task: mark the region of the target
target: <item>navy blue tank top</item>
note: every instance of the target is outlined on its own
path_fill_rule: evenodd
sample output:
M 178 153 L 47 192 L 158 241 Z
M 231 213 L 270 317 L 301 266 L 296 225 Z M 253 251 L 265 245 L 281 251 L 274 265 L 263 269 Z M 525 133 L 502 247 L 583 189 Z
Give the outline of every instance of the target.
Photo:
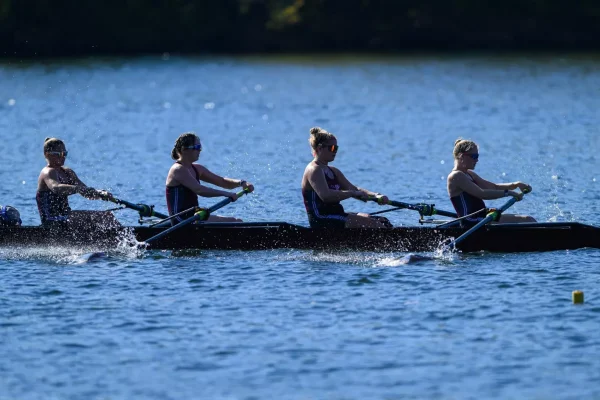
M 457 196 L 451 197 L 450 199 L 457 213 L 458 217 L 468 215 L 486 208 L 486 206 L 483 200 L 468 193 L 463 191 Z M 475 181 L 470 174 L 466 173 L 466 174 L 475 184 Z M 479 216 L 475 216 L 472 220 L 477 220 Z
M 344 215 L 345 213 L 343 206 L 339 202 L 333 203 L 325 203 L 317 194 L 313 189 L 303 189 L 302 193 L 305 207 L 308 214 L 314 217 L 319 218 L 325 215 Z M 340 190 L 341 187 L 335 174 L 331 168 L 327 167 L 327 171 L 324 171 L 328 187 L 332 190 Z
M 166 186 L 166 198 L 169 215 L 173 215 L 189 209 L 193 207 L 199 207 L 198 199 L 198 195 L 190 189 L 180 184 L 176 186 Z M 171 221 L 173 225 L 193 215 L 194 211 L 174 218 Z M 194 169 L 196 180 L 199 181 L 199 174 L 196 168 L 194 167 Z

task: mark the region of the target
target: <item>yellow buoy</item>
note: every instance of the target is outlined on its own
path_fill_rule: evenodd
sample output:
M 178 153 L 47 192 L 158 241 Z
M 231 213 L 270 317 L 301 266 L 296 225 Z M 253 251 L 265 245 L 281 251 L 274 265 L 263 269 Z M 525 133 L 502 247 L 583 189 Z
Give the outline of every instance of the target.
M 584 303 L 584 294 L 583 292 L 579 290 L 576 290 L 572 292 L 572 300 L 574 304 L 580 304 Z

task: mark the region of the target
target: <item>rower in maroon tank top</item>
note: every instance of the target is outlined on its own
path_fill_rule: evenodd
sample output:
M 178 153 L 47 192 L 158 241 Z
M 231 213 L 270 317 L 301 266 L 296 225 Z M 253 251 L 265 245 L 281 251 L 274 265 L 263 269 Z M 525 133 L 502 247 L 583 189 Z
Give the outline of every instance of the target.
M 202 165 L 194 163 L 199 159 L 202 148 L 200 140 L 196 134 L 189 132 L 179 136 L 170 155 L 176 161 L 170 169 L 166 181 L 166 198 L 169 215 L 174 215 L 198 206 L 198 196 L 205 197 L 228 197 L 233 201 L 237 200 L 237 193 L 212 188 L 205 186 L 200 182 L 206 182 L 225 189 L 232 189 L 240 187 L 251 193 L 254 189 L 253 185 L 242 179 L 235 179 L 223 177 L 215 174 Z M 210 215 L 207 220 L 211 222 L 243 222 L 238 218 Z M 172 219 L 172 225 L 194 215 L 194 209 Z
M 349 182 L 340 170 L 328 164 L 335 159 L 338 149 L 337 140 L 335 136 L 321 128 L 315 127 L 310 130 L 310 137 L 309 142 L 313 152 L 314 159 L 306 167 L 302 180 L 302 194 L 310 226 L 314 228 L 381 228 L 392 227 L 387 218 L 370 216 L 363 213 L 347 213 L 339 202 L 350 198 L 354 198 L 365 201 L 374 197 L 378 198 L 380 204 L 384 204 L 388 201 L 387 197 L 358 187 Z

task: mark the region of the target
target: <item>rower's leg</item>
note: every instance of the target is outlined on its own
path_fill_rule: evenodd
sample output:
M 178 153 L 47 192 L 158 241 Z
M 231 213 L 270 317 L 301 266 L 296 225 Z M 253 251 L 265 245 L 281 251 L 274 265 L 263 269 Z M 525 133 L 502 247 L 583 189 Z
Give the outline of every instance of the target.
M 502 214 L 500 218 L 499 223 L 524 223 L 537 222 L 533 217 L 524 215 L 506 214 Z
M 345 228 L 387 228 L 386 223 L 378 219 L 372 218 L 367 214 L 360 213 L 356 214 L 349 213 L 346 221 Z
M 209 222 L 243 222 L 243 220 L 232 217 L 227 217 L 215 215 L 210 215 L 206 221 Z

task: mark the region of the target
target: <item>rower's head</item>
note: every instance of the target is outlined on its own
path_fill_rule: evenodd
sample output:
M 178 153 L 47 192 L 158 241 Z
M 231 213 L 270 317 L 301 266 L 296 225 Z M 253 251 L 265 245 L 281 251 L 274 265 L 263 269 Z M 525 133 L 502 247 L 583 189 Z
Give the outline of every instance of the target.
M 455 141 L 453 153 L 455 161 L 458 165 L 463 167 L 467 169 L 474 169 L 478 161 L 479 156 L 479 152 L 477 144 L 474 141 L 460 138 Z
M 62 140 L 55 138 L 45 138 L 43 148 L 45 158 L 48 160 L 49 165 L 56 166 L 60 166 L 64 165 L 65 159 L 68 153 L 68 152 L 64 143 Z
M 176 141 L 172 150 L 171 155 L 172 159 L 179 161 L 186 160 L 192 162 L 198 160 L 200 152 L 202 151 L 201 143 L 199 137 L 195 133 L 191 132 L 186 132 L 179 136 Z
M 338 149 L 337 138 L 333 134 L 319 127 L 314 127 L 310 129 L 310 136 L 309 140 L 313 153 L 314 157 L 324 162 L 334 161 Z

